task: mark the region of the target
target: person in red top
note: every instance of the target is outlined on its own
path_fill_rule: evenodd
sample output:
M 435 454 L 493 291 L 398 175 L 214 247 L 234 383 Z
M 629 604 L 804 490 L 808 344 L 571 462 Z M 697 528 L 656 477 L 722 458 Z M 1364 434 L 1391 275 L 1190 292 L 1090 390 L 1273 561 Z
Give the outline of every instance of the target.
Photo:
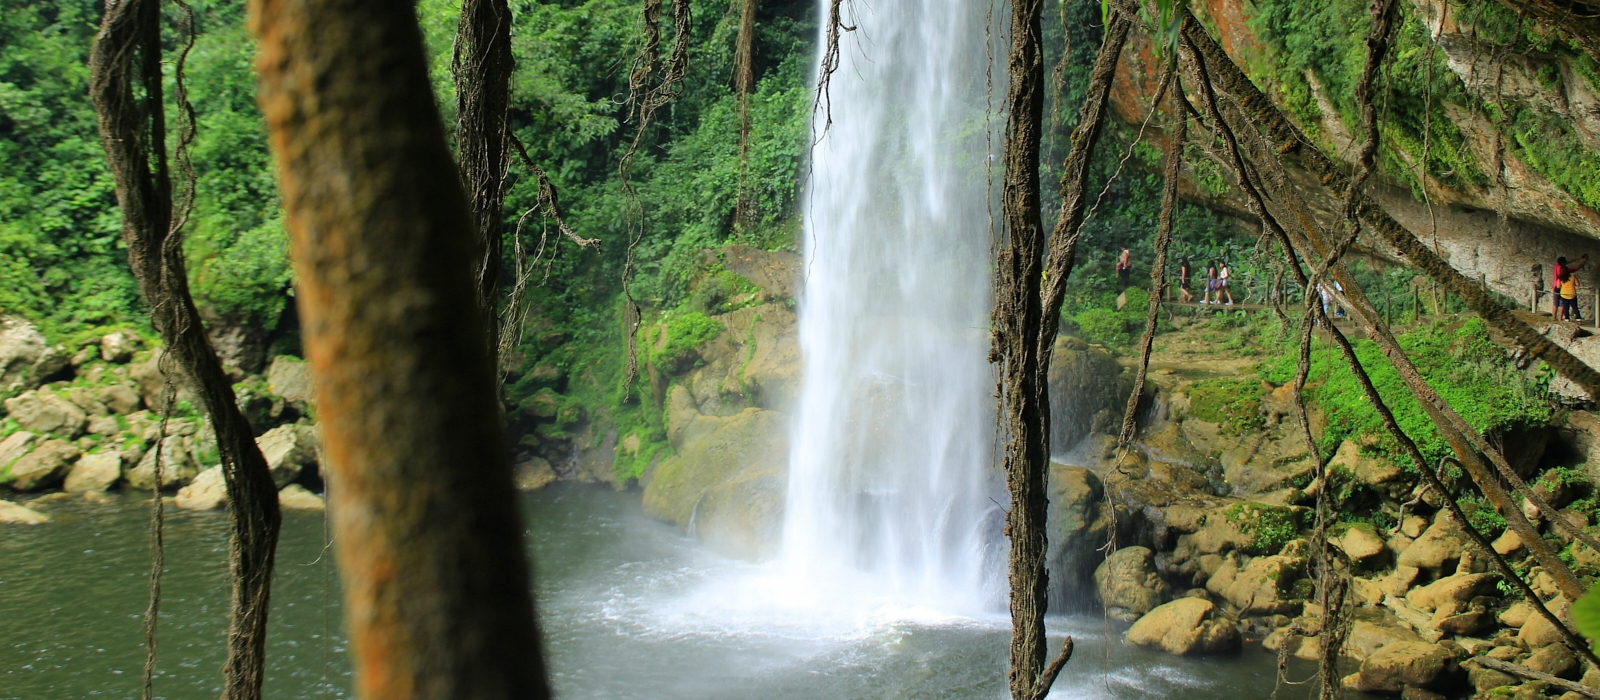
M 1577 264 L 1571 265 L 1566 257 L 1558 257 L 1552 272 L 1552 316 L 1560 318 L 1562 276 L 1564 272 L 1572 273 L 1584 267 L 1588 261 L 1588 254 L 1583 254 Z

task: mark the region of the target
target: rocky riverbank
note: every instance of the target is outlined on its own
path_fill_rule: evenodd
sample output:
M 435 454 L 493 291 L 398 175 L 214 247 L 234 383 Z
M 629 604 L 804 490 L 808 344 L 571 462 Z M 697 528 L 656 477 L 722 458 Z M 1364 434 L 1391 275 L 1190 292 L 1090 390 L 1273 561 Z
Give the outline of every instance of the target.
M 227 500 L 214 433 L 181 381 L 169 386 L 161 367 L 161 349 L 131 329 L 84 337 L 68 344 L 49 345 L 31 324 L 12 318 L 0 318 L 0 395 L 6 396 L 0 428 L 0 488 L 7 498 L 0 501 L 0 523 L 37 524 L 48 522 L 50 505 L 68 498 L 102 502 L 109 491 L 148 491 L 156 487 L 158 454 L 161 489 L 175 506 L 198 511 L 224 508 Z M 307 366 L 295 357 L 274 357 L 263 376 L 234 371 L 235 391 L 280 490 L 280 506 L 292 509 L 323 509 L 317 440 Z

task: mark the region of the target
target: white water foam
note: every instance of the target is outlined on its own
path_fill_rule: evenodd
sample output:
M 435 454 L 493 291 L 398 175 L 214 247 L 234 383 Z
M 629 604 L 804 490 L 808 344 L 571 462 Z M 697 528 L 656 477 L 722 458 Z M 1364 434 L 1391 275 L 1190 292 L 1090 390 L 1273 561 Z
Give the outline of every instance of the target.
M 844 21 L 858 28 L 844 35 L 828 101 L 815 116 L 811 172 L 804 198 L 806 279 L 798 314 L 804 377 L 791 449 L 784 543 L 774 578 L 786 580 L 803 609 L 873 616 L 897 612 L 919 616 L 982 615 L 998 600 L 993 561 L 998 507 L 988 475 L 994 430 L 987 329 L 991 303 L 987 169 L 990 121 L 985 114 L 985 5 L 964 0 L 883 0 L 856 4 L 859 14 Z

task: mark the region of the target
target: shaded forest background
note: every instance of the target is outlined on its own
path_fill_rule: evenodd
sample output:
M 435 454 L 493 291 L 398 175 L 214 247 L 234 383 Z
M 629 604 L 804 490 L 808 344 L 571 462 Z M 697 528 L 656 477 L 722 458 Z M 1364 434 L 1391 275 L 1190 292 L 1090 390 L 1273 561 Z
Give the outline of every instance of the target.
M 526 332 L 506 359 L 506 397 L 525 446 L 573 440 L 581 428 L 603 424 L 645 443 L 613 467 L 619 484 L 636 475 L 667 446 L 659 402 L 624 400 L 621 375 L 625 353 L 621 276 L 630 241 L 629 199 L 616 167 L 634 132 L 622 102 L 638 37 L 638 4 L 630 0 L 514 2 L 512 129 L 559 190 L 567 222 L 581 236 L 600 239 L 600 251 L 573 249 L 551 236 L 536 274 Z M 709 316 L 738 306 L 742 283 L 705 253 L 735 243 L 771 250 L 800 250 L 803 213 L 800 197 L 810 142 L 818 8 L 807 0 L 769 0 L 760 5 L 753 60 L 758 87 L 749 100 L 749 150 L 741 186 L 739 99 L 732 88 L 738 4 L 695 1 L 691 64 L 685 92 L 655 119 L 631 174 L 644 218 L 632 288 L 649 322 L 689 340 L 719 330 Z M 87 57 L 102 5 L 96 0 L 0 1 L 0 234 L 0 313 L 27 318 L 54 343 L 131 326 L 152 337 L 117 235 L 118 217 L 87 94 Z M 199 178 L 196 209 L 186 242 L 193 293 L 213 333 L 259 349 L 234 358 L 249 373 L 274 354 L 300 355 L 286 237 L 252 71 L 254 49 L 240 0 L 194 0 L 199 32 L 186 75 L 199 120 L 193 155 Z M 1488 181 L 1444 111 L 1449 104 L 1492 113 L 1512 152 L 1587 206 L 1600 206 L 1600 161 L 1563 122 L 1530 108 L 1511 112 L 1468 95 L 1414 13 L 1406 12 L 1395 60 L 1383 85 L 1383 175 L 1420 193 L 1415 167 L 1427 129 L 1427 171 L 1442 182 L 1481 186 Z M 1349 87 L 1361 69 L 1368 14 L 1360 0 L 1257 0 L 1249 28 L 1272 48 L 1251 62 L 1252 73 L 1319 139 L 1312 75 L 1347 126 L 1357 123 Z M 1114 122 L 1092 168 L 1093 192 L 1112 182 L 1084 231 L 1088 240 L 1063 313 L 1071 321 L 1110 307 L 1116 293 L 1111 261 L 1122 246 L 1131 247 L 1141 268 L 1156 228 L 1160 188 L 1157 147 L 1136 141 L 1140 124 Z M 1100 3 L 1072 0 L 1046 8 L 1046 66 L 1060 65 L 1046 107 L 1046 203 L 1054 186 L 1100 36 Z M 1180 212 L 1174 244 L 1176 258 L 1229 259 L 1238 278 L 1269 279 L 1253 226 L 1234 218 L 1221 172 L 1202 157 L 1190 157 L 1188 202 Z M 1563 55 L 1599 83 L 1593 62 L 1572 48 L 1542 37 L 1497 4 L 1470 0 L 1451 7 L 1474 18 L 1491 43 Z M 446 0 L 419 2 L 441 117 L 452 120 L 451 45 L 460 4 Z M 520 163 L 511 167 L 503 233 L 536 250 L 548 223 L 535 213 L 537 181 Z M 1401 294 L 1414 273 L 1365 264 L 1357 269 L 1375 298 Z M 742 187 L 749 214 L 735 221 Z

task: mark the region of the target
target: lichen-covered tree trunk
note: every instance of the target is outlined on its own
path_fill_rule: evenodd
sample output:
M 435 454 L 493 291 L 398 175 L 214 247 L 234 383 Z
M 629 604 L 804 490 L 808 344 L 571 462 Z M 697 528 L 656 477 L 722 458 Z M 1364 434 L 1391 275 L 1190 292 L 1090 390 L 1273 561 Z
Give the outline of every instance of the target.
M 476 249 L 469 237 L 470 215 L 429 86 L 422 39 L 413 4 L 383 0 L 252 0 L 252 26 L 260 42 L 260 99 L 278 166 L 298 284 L 297 296 L 315 388 L 333 499 L 331 513 L 359 697 L 385 700 L 549 697 L 506 441 L 498 413 L 491 357 L 483 341 L 487 324 L 471 274 Z
M 1000 363 L 1002 428 L 1004 432 L 1003 467 L 1010 498 L 1005 527 L 1011 546 L 1009 565 L 1009 608 L 1012 620 L 1009 685 L 1013 700 L 1032 700 L 1042 695 L 1040 684 L 1045 670 L 1048 575 L 1044 563 L 1046 545 L 1048 404 L 1038 344 L 1042 306 L 1040 290 L 1045 242 L 1040 206 L 1039 167 L 1044 80 L 1041 29 L 1042 0 L 1013 0 L 1010 27 L 1012 42 L 1008 58 L 1007 125 L 1004 144 L 1004 179 L 1002 189 L 1003 230 L 997 258 L 994 356 Z
M 102 26 L 91 54 L 91 94 L 108 163 L 113 176 L 130 267 L 151 310 L 152 322 L 187 382 L 199 396 L 216 434 L 230 508 L 229 564 L 231 588 L 223 696 L 230 700 L 254 700 L 261 697 L 271 580 L 280 522 L 277 491 L 249 424 L 238 407 L 230 382 L 209 340 L 189 290 L 182 248 L 181 221 L 174 223 L 174 203 L 167 148 L 161 61 L 161 14 L 159 0 L 113 0 L 107 4 Z
M 480 250 L 475 266 L 478 301 L 488 325 L 485 340 L 492 354 L 498 349 L 497 315 L 503 263 L 502 219 L 505 196 L 504 184 L 508 166 L 508 118 L 510 79 L 515 64 L 510 45 L 511 12 L 505 0 L 464 0 L 456 34 L 453 68 L 457 94 L 457 116 L 455 134 L 461 180 L 466 194 L 475 238 Z

